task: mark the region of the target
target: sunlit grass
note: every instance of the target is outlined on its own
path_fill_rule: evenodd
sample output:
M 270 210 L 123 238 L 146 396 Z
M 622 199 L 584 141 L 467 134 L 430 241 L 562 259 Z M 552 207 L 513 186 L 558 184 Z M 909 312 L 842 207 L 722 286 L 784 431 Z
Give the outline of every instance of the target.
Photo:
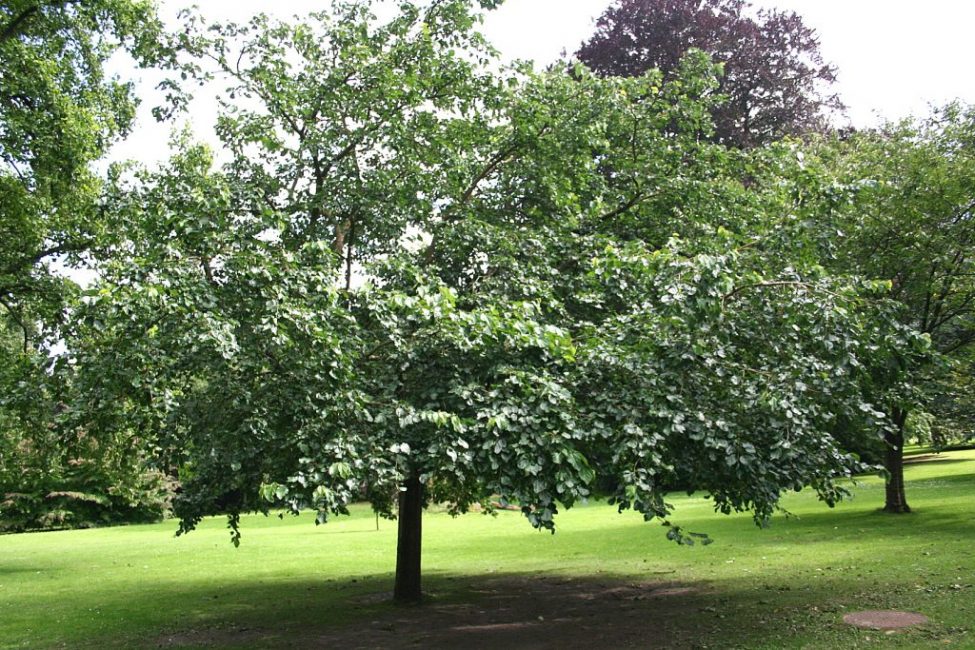
M 595 502 L 560 515 L 557 535 L 535 532 L 518 512 L 502 512 L 496 517 L 470 515 L 456 519 L 435 511 L 424 519 L 425 588 L 443 600 L 471 598 L 469 584 L 489 574 L 552 574 L 621 576 L 627 579 L 677 581 L 700 586 L 714 606 L 689 611 L 687 625 L 701 644 L 750 647 L 849 647 L 881 642 L 885 645 L 975 647 L 975 451 L 945 453 L 907 466 L 908 498 L 916 513 L 904 516 L 882 515 L 883 483 L 874 477 L 858 482 L 854 499 L 830 510 L 806 492 L 788 495 L 784 504 L 794 517 L 777 517 L 771 529 L 759 530 L 747 515 L 726 517 L 714 513 L 709 502 L 697 497 L 674 496 L 676 524 L 712 535 L 711 546 L 679 547 L 664 538 L 664 530 L 632 513 L 616 514 L 614 509 Z M 0 647 L 126 647 L 147 643 L 167 632 L 217 625 L 246 625 L 292 629 L 353 624 L 389 609 L 386 604 L 357 605 L 357 596 L 391 589 L 395 544 L 395 522 L 381 521 L 378 532 L 372 512 L 363 505 L 350 516 L 316 528 L 310 518 L 245 517 L 243 544 L 234 550 L 222 518 L 207 519 L 193 534 L 175 539 L 173 522 L 147 526 L 0 536 Z M 933 623 L 915 631 L 890 637 L 857 632 L 838 622 L 844 610 L 904 608 L 926 613 Z

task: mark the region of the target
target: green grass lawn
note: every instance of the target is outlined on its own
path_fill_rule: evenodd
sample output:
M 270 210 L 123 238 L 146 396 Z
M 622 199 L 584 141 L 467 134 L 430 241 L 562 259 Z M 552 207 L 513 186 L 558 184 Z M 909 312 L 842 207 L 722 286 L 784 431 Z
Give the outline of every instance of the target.
M 597 503 L 561 514 L 557 535 L 535 532 L 518 512 L 502 512 L 498 516 L 429 514 L 424 521 L 425 587 L 442 603 L 479 598 L 474 587 L 488 575 L 598 576 L 644 581 L 659 580 L 691 585 L 697 593 L 684 618 L 686 646 L 769 648 L 792 647 L 975 647 L 975 451 L 948 452 L 908 465 L 908 498 L 916 513 L 900 517 L 880 514 L 884 490 L 880 479 L 866 478 L 855 487 L 855 498 L 831 510 L 805 492 L 788 496 L 783 504 L 795 517 L 778 517 L 769 529 L 758 530 L 747 515 L 726 517 L 714 514 L 707 500 L 674 496 L 676 524 L 709 533 L 716 542 L 710 546 L 678 547 L 664 538 L 664 529 Z M 0 648 L 155 646 L 163 634 L 186 630 L 243 626 L 290 631 L 362 624 L 391 613 L 393 606 L 361 597 L 391 589 L 396 524 L 382 520 L 378 533 L 368 507 L 358 507 L 351 516 L 317 528 L 310 518 L 244 517 L 242 547 L 232 548 L 223 519 L 211 519 L 189 536 L 174 538 L 174 522 L 145 526 L 0 536 Z M 890 608 L 918 611 L 932 618 L 929 625 L 893 635 L 852 629 L 839 621 L 844 611 Z

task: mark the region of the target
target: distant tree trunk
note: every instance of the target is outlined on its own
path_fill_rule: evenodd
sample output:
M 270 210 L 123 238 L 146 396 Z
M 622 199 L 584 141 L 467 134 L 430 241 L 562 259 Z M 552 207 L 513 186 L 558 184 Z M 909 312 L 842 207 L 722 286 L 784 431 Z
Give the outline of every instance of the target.
M 885 434 L 885 440 L 887 444 L 885 459 L 885 466 L 889 474 L 886 484 L 886 491 L 884 511 L 890 513 L 907 513 L 911 511 L 906 499 L 903 472 L 903 446 L 907 412 L 901 409 L 895 409 L 893 413 L 894 429 Z
M 421 599 L 421 549 L 422 527 L 422 484 L 416 475 L 406 481 L 404 490 L 399 493 L 397 559 L 394 592 L 394 599 L 397 603 L 406 604 L 420 603 Z

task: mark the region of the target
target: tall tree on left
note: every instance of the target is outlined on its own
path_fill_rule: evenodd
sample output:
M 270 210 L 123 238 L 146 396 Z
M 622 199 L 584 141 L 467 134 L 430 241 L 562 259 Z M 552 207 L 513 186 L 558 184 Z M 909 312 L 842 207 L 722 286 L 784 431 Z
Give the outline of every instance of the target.
M 165 63 L 167 56 L 153 4 L 146 0 L 6 0 L 0 4 L 0 339 L 0 456 L 0 519 L 14 527 L 44 525 L 35 514 L 54 510 L 64 513 L 64 502 L 84 493 L 91 505 L 92 493 L 58 479 L 78 449 L 54 434 L 51 426 L 60 387 L 44 369 L 49 357 L 46 348 L 57 339 L 78 292 L 76 283 L 57 271 L 57 266 L 76 266 L 98 250 L 107 233 L 100 209 L 101 183 L 92 166 L 133 124 L 137 102 L 130 84 L 105 73 L 108 58 L 123 48 L 142 65 Z M 71 465 L 76 470 L 86 464 Z
M 54 261 L 78 262 L 104 235 L 98 207 L 99 181 L 90 164 L 103 156 L 111 145 L 129 131 L 135 116 L 136 101 L 131 84 L 106 75 L 104 64 L 120 48 L 125 48 L 142 64 L 161 61 L 160 26 L 152 4 L 145 0 L 40 1 L 14 0 L 0 4 L 0 224 L 0 306 L 5 318 L 13 319 L 19 328 L 25 353 L 38 344 L 34 321 L 41 320 L 49 327 L 57 324 L 74 286 L 50 268 Z

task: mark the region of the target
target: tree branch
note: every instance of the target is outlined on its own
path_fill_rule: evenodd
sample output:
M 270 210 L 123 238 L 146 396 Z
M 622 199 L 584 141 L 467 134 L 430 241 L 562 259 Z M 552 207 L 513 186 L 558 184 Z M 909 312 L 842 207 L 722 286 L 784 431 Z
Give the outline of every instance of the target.
M 941 350 L 941 353 L 949 356 L 960 349 L 974 342 L 975 342 L 975 331 L 968 331 L 965 335 L 958 337 L 958 340 L 952 345 L 945 349 Z
M 4 300 L 0 298 L 0 305 L 7 309 L 8 314 L 21 329 L 23 334 L 23 353 L 26 354 L 29 352 L 29 331 L 21 315 L 8 303 Z
M 482 182 L 495 171 L 504 163 L 513 158 L 515 154 L 521 146 L 521 142 L 515 141 L 510 145 L 495 154 L 474 178 L 464 191 L 457 205 L 466 205 L 471 199 L 476 191 L 478 186 Z M 549 124 L 544 124 L 535 137 L 540 138 L 544 136 L 550 129 Z
M 4 274 L 13 275 L 25 268 L 30 267 L 40 262 L 44 258 L 69 252 L 79 251 L 81 247 L 69 244 L 60 244 L 58 245 L 42 249 L 31 256 L 25 257 L 4 269 Z
M 469 184 L 463 193 L 459 201 L 459 205 L 466 205 L 471 199 L 479 184 L 494 172 L 502 164 L 511 158 L 519 147 L 519 143 L 516 142 L 494 155 Z
M 0 33 L 0 42 L 4 42 L 11 39 L 19 33 L 21 26 L 39 11 L 40 7 L 36 5 L 27 8 L 18 15 L 13 18 L 3 29 Z
M 599 221 L 604 221 L 609 220 L 621 215 L 637 205 L 650 196 L 643 192 L 637 192 L 632 198 L 615 209 L 597 217 Z
M 722 305 L 736 295 L 748 290 L 758 288 L 785 286 L 801 287 L 809 289 L 817 289 L 816 285 L 808 282 L 800 281 L 768 281 L 739 286 L 722 297 Z M 830 296 L 838 297 L 837 294 L 824 289 L 819 289 Z
M 345 288 L 347 293 L 351 290 L 353 266 L 353 251 L 355 232 L 355 222 L 350 216 L 346 250 Z
M 214 278 L 211 267 L 209 258 L 201 255 L 201 265 L 208 283 L 214 284 Z

